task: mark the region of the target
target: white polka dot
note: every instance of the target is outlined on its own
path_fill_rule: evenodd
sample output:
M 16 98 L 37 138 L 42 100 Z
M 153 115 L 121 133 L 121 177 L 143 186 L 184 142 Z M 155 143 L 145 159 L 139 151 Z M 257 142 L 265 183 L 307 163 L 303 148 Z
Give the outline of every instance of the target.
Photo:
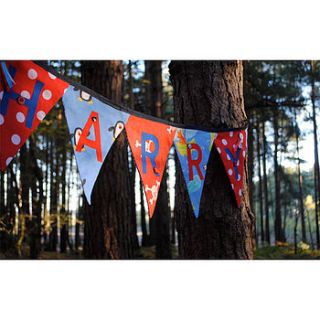
M 37 117 L 41 122 L 45 117 L 46 115 L 44 111 L 38 111 L 37 113 Z
M 23 123 L 25 120 L 25 116 L 22 112 L 18 112 L 16 115 L 16 118 L 18 122 Z
M 46 100 L 50 100 L 52 96 L 52 92 L 49 90 L 44 90 L 42 94 L 43 98 Z
M 245 157 L 245 153 L 246 154 L 244 150 L 242 154 L 243 156 L 244 157 Z
M 241 176 L 242 175 L 238 174 L 237 179 L 237 181 L 240 181 L 241 180 Z
M 227 141 L 224 139 L 222 139 L 222 143 L 223 145 L 227 145 Z
M 227 153 L 227 159 L 230 160 L 231 160 L 229 155 Z
M 221 154 L 221 150 L 218 146 L 217 149 L 217 150 L 219 154 Z
M 235 150 L 237 149 L 235 143 L 233 146 L 234 151 Z
M 19 145 L 21 141 L 21 139 L 19 135 L 15 134 L 13 136 L 12 134 L 11 140 L 14 145 Z
M 228 172 L 229 175 L 231 176 L 233 172 L 232 169 L 229 169 Z
M 233 137 L 233 133 L 232 130 L 229 134 L 230 137 Z
M 27 90 L 23 90 L 22 92 L 21 90 L 21 96 L 27 99 L 30 99 L 30 94 Z
M 52 79 L 54 79 L 52 80 L 56 79 L 56 76 L 49 72 L 48 71 L 48 76 Z
M 34 80 L 36 79 L 38 75 L 36 71 L 33 69 L 29 69 L 28 71 L 28 75 L 29 79 Z
M 238 159 L 237 164 L 238 167 L 240 163 Z
M 242 194 L 242 190 L 240 188 L 239 190 L 239 196 L 243 195 Z
M 5 92 L 1 91 L 0 92 L 0 99 L 1 101 L 3 97 L 3 93 Z
M 232 189 L 234 190 L 234 186 L 235 185 L 231 184 Z
M 4 118 L 3 115 L 0 114 L 0 124 L 1 126 L 4 122 Z
M 10 162 L 11 162 L 13 158 L 11 157 L 10 157 L 6 159 L 6 165 L 8 166 Z
M 240 132 L 239 136 L 242 141 L 243 139 L 243 134 L 241 133 Z

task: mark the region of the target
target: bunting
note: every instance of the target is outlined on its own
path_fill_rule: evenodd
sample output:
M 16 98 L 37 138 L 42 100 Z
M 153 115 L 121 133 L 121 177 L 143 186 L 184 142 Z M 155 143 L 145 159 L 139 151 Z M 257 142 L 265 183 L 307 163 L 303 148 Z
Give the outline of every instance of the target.
M 114 108 L 100 101 L 83 90 L 70 86 L 63 97 L 63 102 L 65 109 L 65 113 L 71 138 L 84 192 L 88 203 L 91 204 L 91 194 L 96 180 L 99 174 L 102 165 L 113 143 L 122 131 L 127 121 L 129 115 Z
M 199 215 L 200 202 L 206 173 L 207 163 L 210 155 L 212 144 L 216 133 L 187 129 L 177 129 L 174 143 L 183 174 L 195 216 L 198 217 Z
M 246 154 L 247 142 L 247 135 L 246 130 L 237 130 L 239 131 L 222 132 L 217 134 L 214 143 L 223 163 L 229 179 L 231 184 L 231 187 L 235 195 L 237 206 L 240 207 L 241 200 L 242 194 L 243 183 L 244 163 Z
M 150 217 L 152 217 L 154 212 L 160 186 L 168 155 L 174 139 L 176 129 L 171 126 L 130 115 L 126 126 L 126 130 L 129 144 L 142 180 L 147 201 Z
M 240 208 L 243 186 L 244 164 L 247 145 L 247 133 L 245 129 L 235 129 L 222 132 L 211 132 L 193 128 L 174 126 L 168 122 L 159 120 L 124 108 L 115 106 L 106 99 L 81 86 L 75 84 L 68 80 L 62 80 L 54 71 L 50 71 L 30 61 L 0 61 L 0 170 L 4 170 L 24 143 L 56 103 L 62 97 L 71 140 L 77 163 L 85 196 L 89 204 L 91 204 L 91 194 L 105 158 L 116 139 L 125 128 L 131 150 L 143 184 L 148 206 L 150 218 L 153 216 L 164 171 L 170 149 L 174 144 L 180 164 L 195 217 L 199 217 L 201 199 L 206 173 L 206 169 L 213 145 L 216 147 L 227 173 L 237 204 Z
M 8 165 L 21 147 L 32 133 L 38 126 L 55 104 L 62 96 L 69 84 L 58 78 L 49 72 L 43 69 L 36 64 L 30 61 L 11 61 L 1 66 L 10 84 L 6 85 L 2 80 L 0 83 L 0 170 L 4 170 Z

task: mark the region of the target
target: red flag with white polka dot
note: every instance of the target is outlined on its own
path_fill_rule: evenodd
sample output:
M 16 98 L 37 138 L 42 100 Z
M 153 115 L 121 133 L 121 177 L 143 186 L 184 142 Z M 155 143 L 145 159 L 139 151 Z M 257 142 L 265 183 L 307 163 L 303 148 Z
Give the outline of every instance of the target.
M 69 84 L 63 81 L 31 61 L 6 61 L 6 65 L 13 80 L 14 84 L 11 89 L 7 88 L 0 81 L 0 170 L 5 170 L 18 151 L 32 133 L 38 126 L 59 99 L 61 98 Z
M 215 146 L 218 152 L 223 163 L 230 181 L 232 189 L 233 189 L 238 207 L 240 207 L 243 187 L 244 160 L 245 160 L 247 144 L 247 135 L 246 130 L 240 130 L 238 131 L 222 132 L 217 134 L 217 136 L 214 141 Z

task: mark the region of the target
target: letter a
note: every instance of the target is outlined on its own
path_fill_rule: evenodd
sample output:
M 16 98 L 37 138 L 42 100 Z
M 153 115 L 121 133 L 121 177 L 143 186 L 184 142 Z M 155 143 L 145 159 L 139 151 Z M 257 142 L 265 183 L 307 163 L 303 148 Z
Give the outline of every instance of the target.
M 91 113 L 83 129 L 78 142 L 75 149 L 77 152 L 81 152 L 84 146 L 85 145 L 96 150 L 97 161 L 102 162 L 102 151 L 101 146 L 100 131 L 99 116 L 97 112 L 91 112 Z M 90 130 L 93 125 L 94 129 L 94 132 L 95 140 L 88 139 L 89 133 L 90 135 Z

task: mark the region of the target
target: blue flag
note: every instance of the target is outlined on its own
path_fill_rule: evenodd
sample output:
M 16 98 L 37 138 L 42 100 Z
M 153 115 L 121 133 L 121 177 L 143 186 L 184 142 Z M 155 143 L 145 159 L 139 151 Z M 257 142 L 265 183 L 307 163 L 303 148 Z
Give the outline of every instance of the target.
M 215 133 L 188 129 L 177 129 L 174 141 L 175 148 L 179 159 L 189 195 L 195 216 L 198 217 L 199 215 L 200 202 L 206 173 L 206 168 L 215 135 Z
M 63 97 L 63 102 L 67 121 L 71 137 L 80 176 L 85 195 L 89 204 L 91 204 L 91 193 L 99 173 L 104 160 L 108 153 L 113 143 L 125 127 L 129 115 L 114 108 L 100 101 L 89 94 L 70 85 Z

